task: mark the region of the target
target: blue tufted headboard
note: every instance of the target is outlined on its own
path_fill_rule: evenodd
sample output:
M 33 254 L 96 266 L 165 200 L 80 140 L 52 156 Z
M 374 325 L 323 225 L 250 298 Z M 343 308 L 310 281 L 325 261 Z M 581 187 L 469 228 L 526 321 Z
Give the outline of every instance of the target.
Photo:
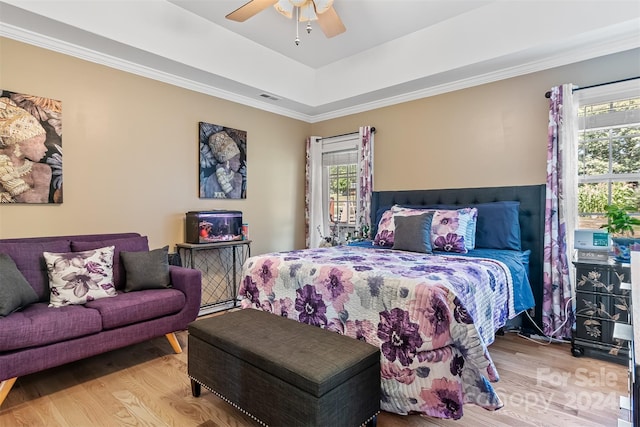
M 371 236 L 375 235 L 377 225 L 376 220 L 376 213 L 379 207 L 396 204 L 407 205 L 433 205 L 437 204 L 456 205 L 463 205 L 501 201 L 520 201 L 519 219 L 521 231 L 522 249 L 531 251 L 530 257 L 529 276 L 536 304 L 534 319 L 538 325 L 542 325 L 541 312 L 543 293 L 542 281 L 543 277 L 543 247 L 545 199 L 545 185 L 530 185 L 523 186 L 469 188 L 433 190 L 383 191 L 374 191 L 372 197 L 371 215 L 372 231 Z

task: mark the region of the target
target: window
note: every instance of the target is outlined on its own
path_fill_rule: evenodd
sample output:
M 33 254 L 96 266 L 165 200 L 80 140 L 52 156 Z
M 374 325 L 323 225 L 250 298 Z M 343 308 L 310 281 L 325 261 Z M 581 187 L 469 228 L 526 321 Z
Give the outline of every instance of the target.
M 364 231 L 368 227 L 373 183 L 374 127 L 364 126 L 357 132 L 331 137 L 311 137 L 307 139 L 305 205 L 306 241 L 307 247 L 314 248 L 347 241 L 349 233 L 355 231 L 356 227 L 362 227 Z M 330 219 L 339 220 L 331 223 Z
M 352 233 L 356 227 L 358 168 L 357 169 L 358 153 L 357 144 L 360 137 L 356 134 L 347 137 L 327 140 L 323 140 L 323 153 L 322 157 L 323 175 L 323 200 L 325 204 L 325 210 L 328 214 L 326 219 L 327 223 L 325 229 L 339 241 L 344 241 L 348 233 Z
M 351 163 L 335 166 L 327 166 L 326 175 L 328 181 L 329 195 L 329 222 L 336 223 L 355 227 L 356 223 L 355 219 L 356 211 L 356 196 L 357 172 L 355 163 Z
M 598 228 L 607 222 L 603 214 L 605 205 L 612 203 L 621 204 L 633 207 L 640 217 L 640 86 L 636 80 L 619 84 L 603 86 L 574 93 L 578 102 L 578 218 L 577 228 Z

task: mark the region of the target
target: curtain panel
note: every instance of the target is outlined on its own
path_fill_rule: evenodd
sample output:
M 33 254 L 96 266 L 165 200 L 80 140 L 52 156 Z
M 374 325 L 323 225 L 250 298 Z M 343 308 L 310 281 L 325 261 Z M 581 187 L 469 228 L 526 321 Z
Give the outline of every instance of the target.
M 573 291 L 570 268 L 569 249 L 572 245 L 575 218 L 577 214 L 576 204 L 577 192 L 577 170 L 576 123 L 571 84 L 551 88 L 548 131 L 546 197 L 544 238 L 543 279 L 543 298 L 542 311 L 543 331 L 545 335 L 557 338 L 570 338 L 572 326 L 574 322 Z
M 370 230 L 371 228 L 371 200 L 373 188 L 373 148 L 374 136 L 371 126 L 365 126 L 360 128 L 359 132 L 360 138 L 360 144 L 358 150 L 358 168 L 359 182 L 357 206 L 356 229 L 361 230 L 363 226 Z

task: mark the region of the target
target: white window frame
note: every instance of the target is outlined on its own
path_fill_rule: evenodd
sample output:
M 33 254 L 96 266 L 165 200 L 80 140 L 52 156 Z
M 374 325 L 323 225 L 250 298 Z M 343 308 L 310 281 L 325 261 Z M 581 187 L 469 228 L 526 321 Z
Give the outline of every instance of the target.
M 640 80 L 636 79 L 626 81 L 598 86 L 575 91 L 573 95 L 575 104 L 578 111 L 586 105 L 600 104 L 633 98 L 640 98 Z M 627 126 L 634 126 L 640 123 L 640 111 L 634 111 L 607 116 L 608 122 L 602 122 L 603 117 L 594 116 L 593 120 L 598 121 L 595 126 L 587 128 L 592 131 L 597 129 Z M 592 183 L 605 182 L 609 183 L 609 188 L 608 195 L 610 203 L 612 181 L 640 181 L 640 173 L 630 173 L 622 174 L 610 173 L 586 176 L 578 174 L 579 167 L 576 171 L 578 183 Z M 576 117 L 577 121 L 578 133 L 582 133 L 586 125 L 584 122 L 584 117 Z M 579 224 L 580 215 L 577 209 L 576 211 L 577 216 L 575 224 Z M 611 161 L 611 153 L 608 160 Z M 579 195 L 576 194 L 576 201 Z

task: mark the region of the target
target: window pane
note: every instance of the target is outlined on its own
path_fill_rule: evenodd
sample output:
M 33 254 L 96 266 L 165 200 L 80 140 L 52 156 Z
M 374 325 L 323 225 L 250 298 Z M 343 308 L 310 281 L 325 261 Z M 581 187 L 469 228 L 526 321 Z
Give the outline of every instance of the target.
M 633 182 L 616 182 L 612 184 L 612 198 L 614 203 L 617 204 L 628 207 L 633 211 L 638 212 L 640 211 L 640 188 L 637 181 Z
M 607 221 L 604 215 L 597 215 L 593 215 L 579 216 L 578 224 L 576 228 L 581 229 L 599 229 L 601 225 L 606 225 Z M 603 232 L 607 232 L 604 229 Z
M 600 130 L 596 131 L 583 132 L 579 136 L 578 158 L 579 164 L 578 175 L 597 175 L 609 173 L 609 140 L 607 131 Z
M 329 217 L 331 222 L 330 227 L 335 238 L 341 242 L 345 240 L 347 233 L 351 233 L 355 230 L 356 218 L 357 184 L 357 166 L 354 162 L 353 164 L 345 164 L 327 167 L 326 172 L 328 176 L 329 192 Z
M 613 173 L 640 173 L 640 135 L 638 135 L 638 129 L 627 128 L 618 129 L 613 133 L 620 136 L 612 140 L 612 157 Z
M 582 183 L 578 185 L 578 213 L 580 217 L 593 214 L 601 213 L 605 212 L 605 206 L 609 203 L 608 198 L 608 183 L 604 182 L 598 183 Z
M 606 224 L 606 219 L 603 214 L 604 208 L 608 203 L 608 183 L 591 183 L 587 184 L 579 184 L 578 189 L 578 221 L 577 228 L 584 229 L 598 229 L 602 225 Z

